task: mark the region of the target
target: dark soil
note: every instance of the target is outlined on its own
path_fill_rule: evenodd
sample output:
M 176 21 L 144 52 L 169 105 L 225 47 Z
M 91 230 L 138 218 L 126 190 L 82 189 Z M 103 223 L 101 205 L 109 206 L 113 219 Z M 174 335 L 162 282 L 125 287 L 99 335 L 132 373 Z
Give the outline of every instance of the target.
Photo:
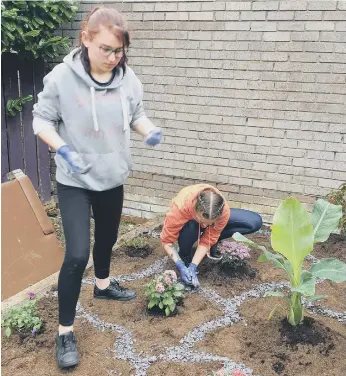
M 146 247 L 140 248 L 129 246 L 125 247 L 124 253 L 128 256 L 131 257 L 135 257 L 144 259 L 148 257 L 153 251 L 151 247 L 148 245 L 144 246 Z
M 319 243 L 314 246 L 313 255 L 318 258 L 327 258 L 331 257 L 336 258 L 346 263 L 346 238 L 336 234 L 332 234 L 329 238 L 325 243 Z

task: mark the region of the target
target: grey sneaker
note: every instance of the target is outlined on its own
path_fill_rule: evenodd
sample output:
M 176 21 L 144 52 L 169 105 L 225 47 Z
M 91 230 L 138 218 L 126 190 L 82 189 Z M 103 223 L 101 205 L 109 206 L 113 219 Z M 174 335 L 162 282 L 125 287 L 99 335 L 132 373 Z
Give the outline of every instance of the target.
M 136 298 L 136 292 L 130 289 L 122 287 L 117 281 L 113 280 L 112 279 L 108 288 L 101 290 L 95 284 L 94 289 L 94 298 L 103 299 L 113 300 L 126 301 Z
M 223 258 L 222 254 L 218 251 L 217 246 L 218 245 L 215 245 L 210 248 L 210 256 L 208 256 L 211 260 L 218 261 L 219 261 Z
M 57 363 L 60 368 L 66 368 L 73 367 L 79 364 L 79 356 L 76 344 L 76 337 L 73 331 L 60 335 L 56 335 L 56 357 Z

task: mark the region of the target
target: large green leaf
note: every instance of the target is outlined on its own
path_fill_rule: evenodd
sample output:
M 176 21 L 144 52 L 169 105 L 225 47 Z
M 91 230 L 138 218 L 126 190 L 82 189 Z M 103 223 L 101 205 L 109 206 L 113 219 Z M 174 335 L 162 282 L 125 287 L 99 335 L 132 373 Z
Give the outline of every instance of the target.
M 311 277 L 309 278 L 307 278 L 301 281 L 301 283 L 298 287 L 294 288 L 291 288 L 291 292 L 292 291 L 300 293 L 305 296 L 314 296 L 315 294 L 315 288 L 316 282 L 315 278 Z
M 310 273 L 315 277 L 332 280 L 330 281 L 338 283 L 342 282 L 346 282 L 346 264 L 336 259 L 332 258 L 320 259 L 317 263 L 312 264 L 310 268 Z
M 342 216 L 342 205 L 335 205 L 327 201 L 322 199 L 318 199 L 315 204 L 312 211 L 311 218 L 314 228 L 314 243 L 323 242 L 327 240 L 330 234 L 338 229 L 339 223 Z
M 271 237 L 272 248 L 277 252 L 283 255 L 290 263 L 292 267 L 296 285 L 300 285 L 300 276 L 301 266 L 304 259 L 313 249 L 313 227 L 311 222 L 309 213 L 299 201 L 292 197 L 281 202 L 274 215 Z
M 237 232 L 233 234 L 232 238 L 237 241 L 251 246 L 255 248 L 259 249 L 263 251 L 266 251 L 266 248 L 257 244 L 244 236 L 238 232 Z

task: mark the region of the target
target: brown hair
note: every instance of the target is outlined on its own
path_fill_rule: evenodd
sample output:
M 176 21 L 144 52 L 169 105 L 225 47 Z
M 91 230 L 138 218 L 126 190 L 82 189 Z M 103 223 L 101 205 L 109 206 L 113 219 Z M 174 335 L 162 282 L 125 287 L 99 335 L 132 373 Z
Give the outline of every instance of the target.
M 199 193 L 197 197 L 195 208 L 196 212 L 200 212 L 205 219 L 212 220 L 218 218 L 222 213 L 225 203 L 223 197 L 211 189 L 206 189 Z
M 80 47 L 73 57 L 75 57 L 80 51 L 81 55 L 81 60 L 86 71 L 90 74 L 90 60 L 88 54 L 88 50 L 82 42 L 82 32 L 85 31 L 93 38 L 99 31 L 102 26 L 108 29 L 120 39 L 123 43 L 123 56 L 118 65 L 123 68 L 124 74 L 126 70 L 127 57 L 126 52 L 130 44 L 130 38 L 127 26 L 126 20 L 120 12 L 113 8 L 100 7 L 96 7 L 91 10 L 82 25 L 82 29 L 80 34 L 79 43 Z

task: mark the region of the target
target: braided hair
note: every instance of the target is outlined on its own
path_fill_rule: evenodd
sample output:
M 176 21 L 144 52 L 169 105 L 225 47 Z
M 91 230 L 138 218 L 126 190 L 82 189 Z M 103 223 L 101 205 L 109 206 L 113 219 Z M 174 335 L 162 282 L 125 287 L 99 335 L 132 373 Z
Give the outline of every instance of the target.
M 221 195 L 210 189 L 206 189 L 198 194 L 195 208 L 196 212 L 200 212 L 205 219 L 209 220 L 213 220 L 221 216 L 225 203 L 224 199 Z

